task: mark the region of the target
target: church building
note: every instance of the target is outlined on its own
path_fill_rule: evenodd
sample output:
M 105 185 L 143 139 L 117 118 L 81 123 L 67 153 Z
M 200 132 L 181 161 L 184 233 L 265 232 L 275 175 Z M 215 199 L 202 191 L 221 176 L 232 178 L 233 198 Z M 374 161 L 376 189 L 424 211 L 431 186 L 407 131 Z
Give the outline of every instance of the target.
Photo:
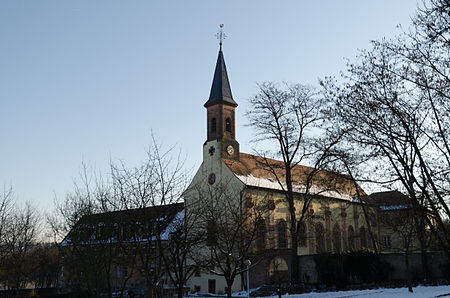
M 236 109 L 238 105 L 232 94 L 222 48 L 220 47 L 209 98 L 204 105 L 206 109 L 206 140 L 203 146 L 203 161 L 185 195 L 185 206 L 187 215 L 192 208 L 206 208 L 205 204 L 196 204 L 204 192 L 210 192 L 213 187 L 234 193 L 237 203 L 245 210 L 256 205 L 262 205 L 267 207 L 259 226 L 256 239 L 253 244 L 252 253 L 255 257 L 260 256 L 257 266 L 250 268 L 250 288 L 273 282 L 275 271 L 288 273 L 291 268 L 290 254 L 292 246 L 296 248 L 298 257 L 325 252 L 340 252 L 348 250 L 358 250 L 364 247 L 371 249 L 374 242 L 370 239 L 369 231 L 376 232 L 377 226 L 376 212 L 366 206 L 362 206 L 358 198 L 358 194 L 366 195 L 362 189 L 355 190 L 355 185 L 348 176 L 326 171 L 319 171 L 313 180 L 310 194 L 313 198 L 302 221 L 298 223 L 298 243 L 292 243 L 289 231 L 291 223 L 285 196 L 274 174 L 262 166 L 262 158 L 257 156 L 241 152 L 236 132 Z M 222 277 L 215 274 L 213 269 L 208 272 L 202 272 L 191 278 L 188 285 L 192 291 L 216 293 L 224 293 L 227 285 Z M 297 220 L 301 216 L 304 200 L 306 179 L 314 168 L 299 165 L 293 168 L 293 182 L 296 193 L 295 207 Z M 300 262 L 299 268 L 301 281 L 312 282 L 317 278 L 307 264 Z M 277 176 L 284 177 L 283 162 L 275 160 L 269 160 L 277 170 Z M 244 278 L 238 277 L 233 285 L 233 291 L 244 289 Z
M 178 290 L 219 294 L 247 289 L 247 277 L 249 273 L 250 288 L 266 285 L 289 284 L 289 276 L 296 274 L 296 281 L 305 285 L 325 284 L 319 266 L 329 268 L 329 258 L 324 262 L 316 261 L 321 257 L 341 257 L 344 251 L 354 255 L 376 250 L 395 270 L 382 276 L 387 279 L 405 280 L 404 259 L 398 253 L 407 247 L 411 252 L 418 247 L 416 239 L 403 231 L 413 213 L 407 196 L 395 191 L 376 193 L 368 196 L 348 175 L 297 165 L 291 169 L 294 199 L 295 220 L 292 220 L 283 186 L 286 181 L 283 162 L 241 152 L 236 131 L 236 111 L 238 104 L 232 94 L 223 52 L 220 46 L 209 98 L 204 104 L 206 111 L 206 140 L 203 145 L 203 161 L 183 195 L 184 203 L 171 204 L 85 215 L 79 219 L 60 245 L 60 285 L 73 291 L 119 291 L 171 294 Z M 188 282 L 177 283 L 170 278 L 173 268 L 186 268 L 186 263 L 190 269 Z M 170 251 L 177 257 L 179 251 L 188 252 L 190 264 L 183 258 L 173 264 L 162 259 Z M 181 241 L 181 247 L 176 245 L 180 235 L 198 237 L 196 241 Z M 432 266 L 441 266 L 442 260 L 436 257 Z M 348 276 L 353 283 L 357 278 L 353 270 Z M 337 271 L 327 277 L 334 279 L 341 273 Z M 297 231 L 297 237 L 291 237 L 291 229 Z M 365 273 L 374 268 L 367 266 L 362 269 Z M 438 273 L 434 278 L 441 278 L 445 274 Z

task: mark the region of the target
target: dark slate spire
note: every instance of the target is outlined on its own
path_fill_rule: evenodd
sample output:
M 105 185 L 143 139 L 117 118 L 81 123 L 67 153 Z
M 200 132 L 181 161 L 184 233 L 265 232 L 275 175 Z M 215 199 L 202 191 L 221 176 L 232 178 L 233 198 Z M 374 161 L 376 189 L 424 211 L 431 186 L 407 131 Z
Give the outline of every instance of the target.
M 226 69 L 226 67 L 223 55 L 222 50 L 220 49 L 215 70 L 213 81 L 209 98 L 207 102 L 203 105 L 206 107 L 219 103 L 233 105 L 235 108 L 238 104 L 233 100 L 230 86 Z

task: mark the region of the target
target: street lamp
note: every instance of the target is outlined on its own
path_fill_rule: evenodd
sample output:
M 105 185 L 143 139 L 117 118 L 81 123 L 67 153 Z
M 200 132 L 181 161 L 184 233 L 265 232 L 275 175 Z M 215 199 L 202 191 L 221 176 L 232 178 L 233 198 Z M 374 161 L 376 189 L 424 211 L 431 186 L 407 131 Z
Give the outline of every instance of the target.
M 251 265 L 251 261 L 248 259 L 247 258 L 244 262 L 246 266 L 247 276 L 247 298 L 250 298 L 250 294 L 249 289 L 250 285 L 249 282 L 250 284 L 249 277 L 249 266 Z

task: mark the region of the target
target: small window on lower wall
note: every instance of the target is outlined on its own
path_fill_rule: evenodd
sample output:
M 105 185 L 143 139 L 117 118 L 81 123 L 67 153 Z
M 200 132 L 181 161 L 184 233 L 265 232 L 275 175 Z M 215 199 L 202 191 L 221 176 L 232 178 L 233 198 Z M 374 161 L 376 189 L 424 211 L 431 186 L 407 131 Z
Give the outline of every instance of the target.
M 383 246 L 387 248 L 390 248 L 391 246 L 391 240 L 390 236 L 383 236 L 382 241 Z
M 201 289 L 200 285 L 195 285 L 194 288 L 195 292 L 200 292 L 201 290 Z
M 214 279 L 208 279 L 208 293 L 210 293 L 215 294 L 216 292 L 216 280 Z

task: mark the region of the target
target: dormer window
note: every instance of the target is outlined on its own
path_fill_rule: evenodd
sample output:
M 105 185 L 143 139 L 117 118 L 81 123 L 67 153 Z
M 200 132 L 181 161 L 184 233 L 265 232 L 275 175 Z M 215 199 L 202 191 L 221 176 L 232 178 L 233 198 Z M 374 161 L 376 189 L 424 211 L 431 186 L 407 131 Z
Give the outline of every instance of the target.
M 226 131 L 231 133 L 231 120 L 230 118 L 226 118 Z
M 216 132 L 217 126 L 217 122 L 216 118 L 213 118 L 211 122 L 211 132 Z

